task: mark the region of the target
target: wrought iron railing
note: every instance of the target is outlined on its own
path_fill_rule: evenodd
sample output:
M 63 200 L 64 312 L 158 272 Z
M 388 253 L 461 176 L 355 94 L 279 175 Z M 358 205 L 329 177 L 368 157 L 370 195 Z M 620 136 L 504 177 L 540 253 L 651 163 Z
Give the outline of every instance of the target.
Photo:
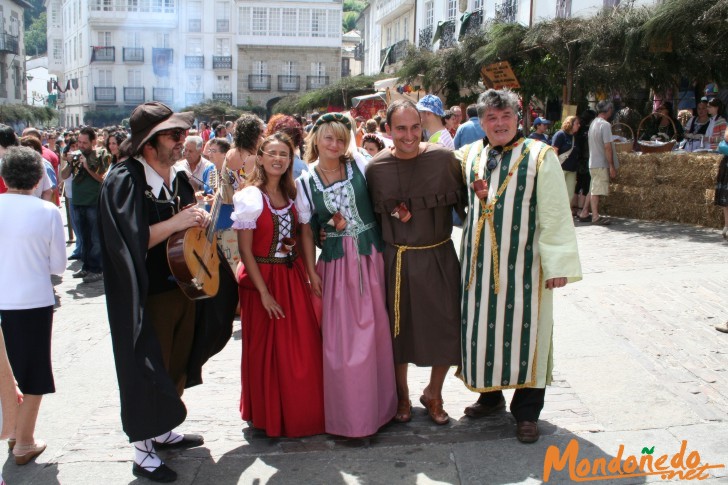
M 271 91 L 271 75 L 265 74 L 250 74 L 248 77 L 248 86 L 250 91 Z
M 455 30 L 456 30 L 455 20 L 451 20 L 444 24 L 442 28 L 440 39 L 440 49 L 455 47 L 457 39 Z
M 285 92 L 296 92 L 300 90 L 300 75 L 278 75 L 278 91 Z
M 167 103 L 173 103 L 174 97 L 174 88 L 153 88 L 153 100 L 162 102 Z
M 200 55 L 201 56 L 185 56 L 185 68 L 190 69 L 204 69 L 204 56 Z
M 188 106 L 200 103 L 204 101 L 204 93 L 200 92 L 185 92 L 185 104 Z
M 495 17 L 499 20 L 505 22 L 515 22 L 517 13 L 518 5 L 517 0 L 502 0 L 501 4 L 496 4 L 495 9 Z
M 428 26 L 419 30 L 419 48 L 427 50 L 431 50 L 432 46 L 433 30 L 433 26 Z
M 213 69 L 232 69 L 232 56 L 213 56 L 212 65 Z
M 124 87 L 123 96 L 124 94 L 124 101 L 127 102 L 143 103 L 145 99 L 145 87 Z
M 115 62 L 115 47 L 111 46 L 105 47 L 94 47 L 94 61 L 103 62 Z
M 329 85 L 329 76 L 307 76 L 307 83 L 306 85 L 308 90 L 320 88 Z
M 94 100 L 98 102 L 116 102 L 116 87 L 94 87 Z
M 144 49 L 140 47 L 123 47 L 123 62 L 144 62 Z
M 0 52 L 15 54 L 19 54 L 19 44 L 18 37 L 3 32 L 0 36 Z
M 216 32 L 220 33 L 229 32 L 230 30 L 230 21 L 227 19 L 218 19 L 216 22 Z
M 215 101 L 222 101 L 232 105 L 232 94 L 231 92 L 227 93 L 221 93 L 217 92 L 219 93 L 212 93 L 212 99 Z

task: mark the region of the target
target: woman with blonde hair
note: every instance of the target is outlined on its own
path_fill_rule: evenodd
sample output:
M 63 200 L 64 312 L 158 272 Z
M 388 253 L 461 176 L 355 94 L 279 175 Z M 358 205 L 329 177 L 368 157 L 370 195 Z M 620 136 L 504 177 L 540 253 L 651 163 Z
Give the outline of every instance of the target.
M 580 127 L 580 121 L 578 116 L 569 116 L 563 121 L 561 129 L 554 136 L 552 142 L 552 146 L 558 157 L 564 174 L 567 188 L 567 194 L 570 202 L 574 196 L 576 184 L 576 178 L 579 160 L 579 151 L 574 136 Z
M 373 211 L 364 175 L 365 160 L 351 145 L 351 120 L 343 114 L 330 113 L 320 116 L 307 138 L 305 158 L 310 169 L 298 179 L 296 205 L 300 218 L 303 256 L 313 292 L 323 297 L 323 316 L 322 320 L 325 420 L 327 433 L 349 437 L 361 437 L 373 434 L 395 416 L 397 405 L 394 365 L 386 301 L 381 232 Z M 322 252 L 316 265 L 314 242 L 322 229 L 327 237 L 321 242 Z

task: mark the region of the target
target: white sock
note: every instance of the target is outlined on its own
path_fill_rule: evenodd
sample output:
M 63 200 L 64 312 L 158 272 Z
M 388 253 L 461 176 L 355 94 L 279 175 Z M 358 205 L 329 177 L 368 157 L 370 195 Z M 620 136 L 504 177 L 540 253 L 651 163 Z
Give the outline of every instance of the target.
M 162 443 L 167 444 L 176 443 L 180 441 L 184 438 L 184 435 L 177 433 L 173 431 L 168 432 L 163 434 L 153 439 L 154 443 Z
M 164 463 L 162 461 L 155 452 L 153 441 L 150 439 L 134 442 L 132 444 L 135 450 L 135 463 L 146 470 L 150 472 L 154 471 Z

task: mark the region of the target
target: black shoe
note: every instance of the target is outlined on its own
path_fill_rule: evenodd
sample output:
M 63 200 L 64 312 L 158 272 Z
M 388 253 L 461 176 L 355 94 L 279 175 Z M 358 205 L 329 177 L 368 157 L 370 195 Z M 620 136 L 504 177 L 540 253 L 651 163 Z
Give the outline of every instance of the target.
M 177 477 L 177 473 L 168 467 L 163 463 L 153 471 L 149 471 L 135 463 L 134 462 L 132 472 L 134 476 L 147 479 L 156 482 L 167 483 L 176 481 Z
M 81 255 L 73 254 L 68 257 L 68 260 L 79 260 L 81 259 Z
M 519 442 L 526 443 L 533 443 L 538 441 L 540 434 L 537 423 L 529 421 L 518 421 L 517 424 L 517 428 L 516 435 Z
M 488 405 L 477 402 L 465 408 L 464 414 L 472 418 L 481 418 L 486 416 L 491 415 L 497 412 L 505 409 L 505 400 L 502 396 L 501 398 L 497 403 L 492 405 Z
M 89 274 L 89 272 L 85 270 L 80 270 L 72 274 L 73 279 L 74 278 L 83 278 Z
M 154 446 L 156 450 L 177 449 L 183 449 L 196 447 L 200 446 L 204 444 L 204 439 L 201 435 L 191 434 L 184 434 L 182 439 L 180 441 L 171 443 L 154 442 Z

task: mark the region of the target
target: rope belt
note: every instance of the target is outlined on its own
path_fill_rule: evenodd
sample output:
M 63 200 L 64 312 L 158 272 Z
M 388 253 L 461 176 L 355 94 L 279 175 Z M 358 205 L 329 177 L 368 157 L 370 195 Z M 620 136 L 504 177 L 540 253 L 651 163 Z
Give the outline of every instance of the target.
M 401 279 L 402 256 L 405 251 L 412 250 L 423 250 L 432 249 L 443 245 L 449 242 L 452 238 L 447 238 L 447 239 L 432 245 L 423 246 L 391 245 L 397 248 L 396 263 L 395 297 L 395 314 L 394 335 L 395 339 L 400 333 L 400 301 Z
M 492 200 L 487 205 L 483 199 L 479 199 L 481 207 L 481 213 L 478 219 L 475 236 L 475 242 L 469 278 L 466 287 L 466 291 L 470 289 L 475 273 L 480 243 L 481 233 L 487 219 L 489 223 L 489 231 L 491 246 L 492 267 L 494 280 L 494 291 L 497 295 L 499 291 L 499 253 L 496 235 L 493 220 L 495 210 L 495 206 L 501 197 L 516 170 L 517 171 L 520 164 L 529 153 L 528 148 L 523 151 L 520 157 L 509 171 L 507 176 L 502 183 Z

